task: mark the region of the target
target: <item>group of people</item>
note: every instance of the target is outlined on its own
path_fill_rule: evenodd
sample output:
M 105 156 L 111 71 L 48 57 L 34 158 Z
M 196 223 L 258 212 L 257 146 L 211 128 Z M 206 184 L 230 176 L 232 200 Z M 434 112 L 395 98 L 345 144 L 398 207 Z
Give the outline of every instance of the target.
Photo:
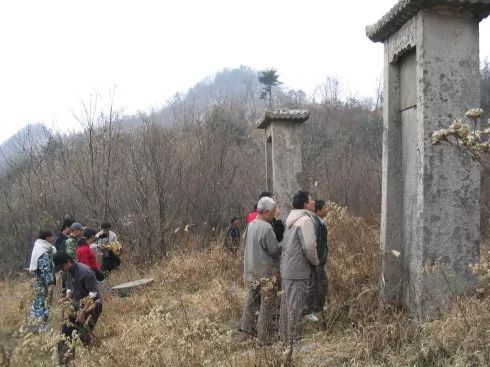
M 89 345 L 91 341 L 91 333 L 102 311 L 103 300 L 99 285 L 108 272 L 119 266 L 120 262 L 116 249 L 119 248 L 116 235 L 111 229 L 110 223 L 103 223 L 99 232 L 92 228 L 83 226 L 71 219 L 65 219 L 62 225 L 60 233 L 55 237 L 51 231 L 41 230 L 32 250 L 30 261 L 29 270 L 36 278 L 34 284 L 34 297 L 31 309 L 31 316 L 33 331 L 38 332 L 49 331 L 48 322 L 53 287 L 56 283 L 56 273 L 62 272 L 63 297 L 60 303 L 67 307 L 66 318 L 63 322 L 62 329 L 63 338 L 59 346 L 61 363 L 68 354 L 69 344 L 75 330 L 84 345 Z M 99 263 L 98 257 L 102 259 L 102 267 Z
M 271 343 L 278 331 L 281 342 L 289 344 L 299 340 L 301 333 L 301 324 L 304 317 L 315 322 L 319 321 L 316 312 L 322 312 L 326 299 L 327 285 L 326 266 L 328 250 L 327 241 L 327 227 L 324 219 L 326 215 L 326 204 L 324 200 L 314 200 L 307 191 L 299 191 L 292 199 L 293 210 L 288 215 L 285 225 L 279 218 L 279 211 L 272 193 L 262 193 L 255 209 L 247 218 L 248 224 L 243 236 L 244 246 L 244 279 L 249 289 L 247 295 L 241 320 L 240 331 L 249 335 L 256 335 L 260 343 L 267 344 Z

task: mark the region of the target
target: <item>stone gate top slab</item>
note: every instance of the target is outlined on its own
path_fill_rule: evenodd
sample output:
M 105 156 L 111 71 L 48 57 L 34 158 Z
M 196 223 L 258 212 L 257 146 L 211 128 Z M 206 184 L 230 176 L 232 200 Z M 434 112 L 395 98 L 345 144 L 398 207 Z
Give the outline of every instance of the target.
M 393 34 L 422 9 L 426 9 L 438 7 L 448 7 L 455 8 L 473 15 L 476 19 L 481 20 L 487 17 L 490 13 L 490 0 L 399 0 L 399 2 L 384 16 L 375 24 L 366 27 L 366 35 L 374 42 L 383 42 Z
M 264 118 L 258 121 L 257 128 L 262 129 L 266 129 L 270 122 L 275 121 L 290 121 L 296 123 L 302 123 L 308 120 L 310 114 L 308 110 L 295 109 L 291 109 L 281 108 L 283 109 L 271 110 L 266 110 L 265 113 Z

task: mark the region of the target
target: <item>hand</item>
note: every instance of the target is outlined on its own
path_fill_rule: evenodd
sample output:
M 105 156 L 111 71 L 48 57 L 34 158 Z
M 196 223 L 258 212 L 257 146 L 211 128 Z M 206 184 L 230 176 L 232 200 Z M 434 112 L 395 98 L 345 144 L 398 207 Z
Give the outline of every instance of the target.
M 86 316 L 84 311 L 81 310 L 77 312 L 76 318 L 76 322 L 78 322 L 84 324 L 86 319 Z

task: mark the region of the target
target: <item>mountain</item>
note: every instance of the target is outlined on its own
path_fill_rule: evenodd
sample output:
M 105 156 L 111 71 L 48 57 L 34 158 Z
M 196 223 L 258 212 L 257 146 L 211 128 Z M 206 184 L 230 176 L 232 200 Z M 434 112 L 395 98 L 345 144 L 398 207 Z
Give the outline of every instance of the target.
M 50 132 L 50 131 L 43 123 L 36 123 L 34 124 L 30 124 L 24 127 L 0 145 L 0 172 L 12 162 L 25 146 L 34 147 L 40 146 L 47 142 Z

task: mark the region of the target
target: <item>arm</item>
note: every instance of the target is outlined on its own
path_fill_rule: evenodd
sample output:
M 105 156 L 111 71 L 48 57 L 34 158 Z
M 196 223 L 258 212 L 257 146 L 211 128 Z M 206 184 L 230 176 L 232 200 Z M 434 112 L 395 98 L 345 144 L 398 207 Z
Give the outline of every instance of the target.
M 89 254 L 89 259 L 91 266 L 95 270 L 100 270 L 99 263 L 98 265 L 96 255 L 94 250 L 90 249 Z
M 98 292 L 97 281 L 94 274 L 93 273 L 88 276 L 85 276 L 83 279 L 84 286 L 87 291 L 89 292 L 89 296 L 92 298 L 96 298 L 98 296 Z
M 264 238 L 263 237 L 264 244 L 263 248 L 268 250 L 267 251 L 268 255 L 272 257 L 273 258 L 277 258 L 279 257 L 281 253 L 281 249 L 279 246 L 276 236 L 272 227 L 270 227 L 267 231 Z
M 76 240 L 72 237 L 71 237 L 66 240 L 66 251 L 70 257 L 74 260 L 76 260 L 76 255 L 77 257 L 76 251 L 77 243 L 76 245 Z
M 70 298 L 73 293 L 74 287 L 74 282 L 72 274 L 69 272 L 67 272 L 66 287 L 66 297 L 69 298 Z
M 305 256 L 312 266 L 318 266 L 319 262 L 317 250 L 316 236 L 315 229 L 313 221 L 310 217 L 306 216 L 300 219 L 298 234 L 302 245 L 303 251 Z

